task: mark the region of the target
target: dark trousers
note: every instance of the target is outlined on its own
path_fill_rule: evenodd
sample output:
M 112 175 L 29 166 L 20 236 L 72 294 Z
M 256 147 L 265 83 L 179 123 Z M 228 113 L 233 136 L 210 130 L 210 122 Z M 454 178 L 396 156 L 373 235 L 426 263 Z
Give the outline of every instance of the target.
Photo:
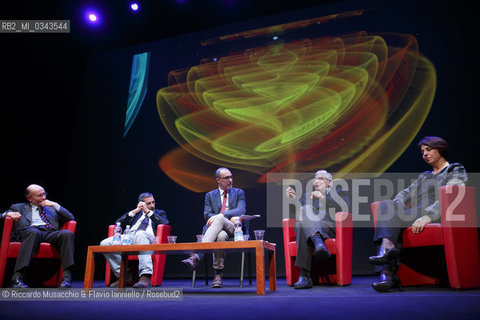
M 415 220 L 425 214 L 421 208 L 410 208 L 396 203 L 391 200 L 386 200 L 381 202 L 378 210 L 377 219 L 374 236 L 374 243 L 381 244 L 381 239 L 386 238 L 393 242 L 398 249 L 401 249 L 402 243 L 401 233 L 405 229 L 411 226 Z
M 49 242 L 60 254 L 61 262 L 64 270 L 74 265 L 74 260 L 73 256 L 74 252 L 74 234 L 68 230 L 55 230 L 45 226 L 39 226 L 37 227 L 29 227 L 21 232 L 20 237 L 21 244 L 14 269 L 14 272 L 18 272 L 24 268 L 29 266 L 32 256 L 39 247 L 41 242 Z
M 311 207 L 305 206 L 302 209 L 302 214 L 299 218 L 294 227 L 294 230 L 296 235 L 297 251 L 297 255 L 295 263 L 296 266 L 311 271 L 312 254 L 313 244 L 310 243 L 310 236 L 318 232 L 322 237 L 324 239 L 335 237 L 335 221 L 327 214 L 323 215 Z

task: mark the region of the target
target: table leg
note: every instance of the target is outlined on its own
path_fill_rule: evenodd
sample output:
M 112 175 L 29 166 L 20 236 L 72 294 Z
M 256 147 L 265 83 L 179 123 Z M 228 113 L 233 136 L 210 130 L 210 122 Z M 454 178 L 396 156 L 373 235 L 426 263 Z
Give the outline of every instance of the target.
M 90 248 L 88 248 L 87 255 L 86 265 L 85 268 L 84 285 L 84 289 L 90 289 L 93 287 L 94 271 L 95 267 L 94 254 Z M 85 290 L 83 291 L 87 291 L 89 290 Z
M 208 277 L 209 275 L 208 273 L 209 269 L 209 265 L 208 263 L 209 259 L 207 258 L 202 259 L 205 261 L 205 286 L 208 286 L 208 281 L 209 281 Z M 207 257 L 207 254 L 204 254 L 204 257 Z
M 276 266 L 275 247 L 272 251 L 268 250 L 269 262 L 269 285 L 270 291 L 276 291 Z
M 126 282 L 125 284 L 127 270 L 128 262 L 128 256 L 126 253 L 122 253 L 121 256 L 120 274 L 119 277 L 119 289 L 122 289 L 126 287 Z
M 257 295 L 264 295 L 265 293 L 265 271 L 264 254 L 264 250 L 263 245 L 261 246 L 257 246 L 256 249 L 256 273 L 257 291 Z
M 249 280 L 249 284 L 251 287 L 252 283 L 252 269 L 251 265 L 252 267 L 251 260 L 251 252 L 249 252 L 247 256 L 248 256 L 248 266 Z

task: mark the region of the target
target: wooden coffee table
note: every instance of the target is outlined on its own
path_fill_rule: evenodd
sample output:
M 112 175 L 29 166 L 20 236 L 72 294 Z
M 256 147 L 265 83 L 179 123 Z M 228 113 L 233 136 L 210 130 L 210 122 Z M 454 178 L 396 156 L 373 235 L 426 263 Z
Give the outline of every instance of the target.
M 119 288 L 125 288 L 125 274 L 129 255 L 136 255 L 143 251 L 149 251 L 156 254 L 181 254 L 204 253 L 212 253 L 218 250 L 222 250 L 230 252 L 255 252 L 256 262 L 256 275 L 257 295 L 265 295 L 265 250 L 268 254 L 269 268 L 268 272 L 269 276 L 269 287 L 270 291 L 276 291 L 276 277 L 275 244 L 260 240 L 252 240 L 250 241 L 203 242 L 189 243 L 170 243 L 160 244 L 138 245 L 97 246 L 88 246 L 84 283 L 84 290 L 87 291 L 92 288 L 93 284 L 95 264 L 94 257 L 94 253 L 121 253 L 122 259 L 119 280 Z

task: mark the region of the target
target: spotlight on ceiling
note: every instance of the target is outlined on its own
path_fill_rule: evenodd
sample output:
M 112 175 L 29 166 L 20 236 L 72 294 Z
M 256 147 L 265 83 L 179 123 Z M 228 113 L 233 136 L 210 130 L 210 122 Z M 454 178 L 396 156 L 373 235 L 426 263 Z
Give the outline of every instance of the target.
M 86 11 L 85 16 L 85 20 L 89 23 L 93 25 L 94 24 L 98 24 L 100 20 L 100 16 L 97 12 L 89 10 L 90 11 Z
M 132 2 L 130 5 L 131 10 L 135 12 L 139 10 L 139 4 L 136 2 Z

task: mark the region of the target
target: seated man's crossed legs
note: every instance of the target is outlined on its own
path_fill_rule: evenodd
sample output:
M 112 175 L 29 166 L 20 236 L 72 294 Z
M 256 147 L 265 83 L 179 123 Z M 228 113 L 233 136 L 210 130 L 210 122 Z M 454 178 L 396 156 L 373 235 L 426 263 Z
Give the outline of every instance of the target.
M 215 242 L 226 241 L 234 235 L 235 226 L 230 220 L 226 218 L 222 215 L 217 215 L 213 220 L 211 224 L 207 229 L 203 237 L 202 242 Z M 218 251 L 213 254 L 213 267 L 215 272 L 215 276 L 212 285 L 213 288 L 219 288 L 223 287 L 222 277 L 222 273 L 224 266 L 225 251 Z M 198 266 L 200 259 L 199 255 L 194 254 L 190 257 L 182 261 L 188 267 L 192 270 L 196 270 Z

